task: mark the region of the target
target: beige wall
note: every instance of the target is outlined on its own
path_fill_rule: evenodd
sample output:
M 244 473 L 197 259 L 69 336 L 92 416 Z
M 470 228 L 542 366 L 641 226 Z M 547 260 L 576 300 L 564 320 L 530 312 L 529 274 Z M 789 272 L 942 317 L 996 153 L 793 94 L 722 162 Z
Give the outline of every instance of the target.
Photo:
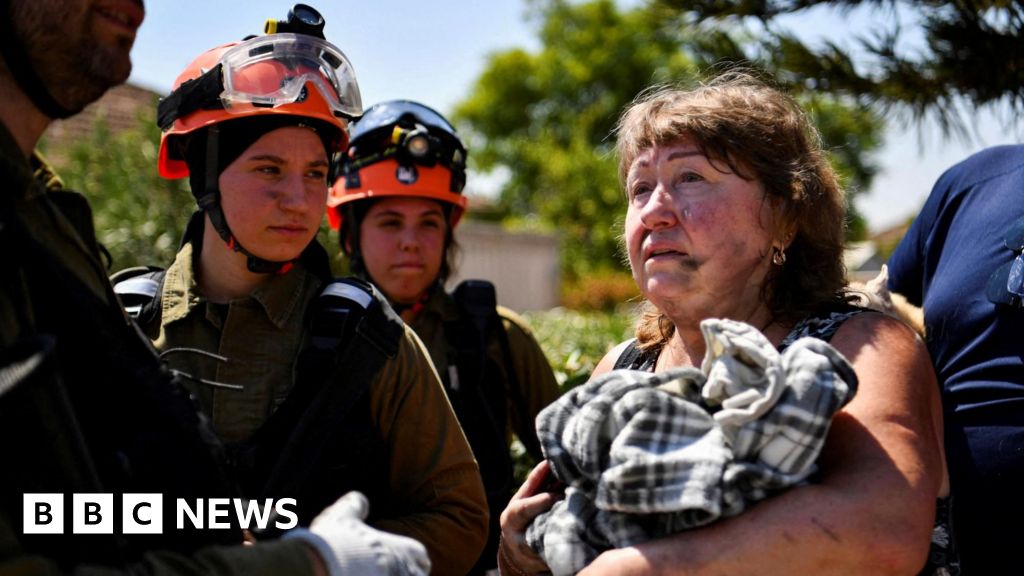
M 449 281 L 449 289 L 453 288 L 461 279 L 475 278 L 488 280 L 495 284 L 499 304 L 517 311 L 548 309 L 559 305 L 559 251 L 557 238 L 550 235 L 504 231 L 498 224 L 469 221 L 463 221 L 456 230 L 456 239 L 462 249 L 455 273 Z

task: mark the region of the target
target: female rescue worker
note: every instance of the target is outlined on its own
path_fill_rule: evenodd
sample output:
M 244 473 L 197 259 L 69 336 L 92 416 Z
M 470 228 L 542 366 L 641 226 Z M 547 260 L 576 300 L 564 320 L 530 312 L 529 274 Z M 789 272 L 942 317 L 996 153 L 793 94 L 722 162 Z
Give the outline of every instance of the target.
M 465 574 L 479 557 L 486 531 L 485 498 L 473 456 L 422 344 L 368 284 L 359 281 L 331 282 L 328 256 L 315 238 L 325 207 L 332 156 L 345 148 L 347 122 L 363 113 L 357 83 L 347 57 L 324 39 L 320 28 L 300 27 L 294 33 L 280 30 L 202 53 L 176 80 L 174 92 L 160 104 L 159 174 L 167 178 L 188 178 L 199 209 L 188 224 L 179 254 L 164 274 L 119 282 L 119 292 L 130 292 L 131 284 L 149 281 L 155 290 L 138 312 L 139 323 L 172 367 L 191 380 L 191 389 L 225 445 L 244 498 L 296 498 L 300 525 L 308 523 L 322 507 L 352 489 L 366 494 L 370 503 L 368 523 L 375 528 L 416 539 L 426 546 L 435 574 Z
M 482 281 L 465 281 L 450 295 L 443 287 L 452 270 L 455 245 L 453 231 L 468 204 L 464 195 L 466 150 L 451 124 L 433 109 L 411 101 L 391 101 L 374 105 L 352 128 L 350 145 L 340 167 L 341 174 L 330 191 L 328 217 L 333 228 L 340 230 L 340 241 L 353 273 L 373 283 L 426 344 L 480 466 L 491 512 L 491 536 L 475 572 L 495 566 L 498 518 L 514 489 L 513 464 L 509 446 L 513 431 L 533 458 L 542 459 L 533 423 L 538 412 L 560 394 L 552 370 L 536 341 L 521 319 L 507 309 L 496 306 L 493 285 Z

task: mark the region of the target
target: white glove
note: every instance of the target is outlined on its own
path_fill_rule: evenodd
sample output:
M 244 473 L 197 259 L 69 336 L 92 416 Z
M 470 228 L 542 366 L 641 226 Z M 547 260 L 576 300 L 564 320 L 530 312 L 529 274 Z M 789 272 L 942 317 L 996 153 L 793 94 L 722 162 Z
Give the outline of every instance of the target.
M 309 529 L 296 529 L 288 532 L 282 537 L 288 539 L 297 538 L 314 547 L 322 558 L 330 576 L 366 575 L 371 576 L 427 576 L 431 566 L 425 547 L 414 539 L 380 531 L 370 527 L 363 522 L 369 510 L 368 500 L 363 494 L 353 491 L 346 494 L 320 513 L 313 521 Z

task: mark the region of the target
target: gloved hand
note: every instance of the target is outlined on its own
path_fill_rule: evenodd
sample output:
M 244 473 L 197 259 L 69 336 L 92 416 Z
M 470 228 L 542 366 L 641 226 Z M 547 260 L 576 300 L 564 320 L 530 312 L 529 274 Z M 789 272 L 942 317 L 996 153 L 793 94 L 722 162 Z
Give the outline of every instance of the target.
M 426 576 L 430 570 L 430 562 L 423 544 L 410 538 L 380 531 L 370 527 L 363 522 L 369 510 L 369 502 L 363 494 L 354 491 L 346 494 L 320 513 L 313 521 L 309 529 L 296 529 L 288 532 L 282 537 L 287 539 L 298 538 L 313 546 L 324 561 L 330 576 L 366 575 L 371 576 Z

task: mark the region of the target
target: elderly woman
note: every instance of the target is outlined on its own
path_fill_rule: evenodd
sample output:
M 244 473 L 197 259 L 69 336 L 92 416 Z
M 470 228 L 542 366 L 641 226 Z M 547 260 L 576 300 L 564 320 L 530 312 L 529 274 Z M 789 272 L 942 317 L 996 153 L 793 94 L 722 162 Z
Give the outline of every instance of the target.
M 924 345 L 911 329 L 893 318 L 849 306 L 843 290 L 846 282 L 842 261 L 844 196 L 812 125 L 792 98 L 748 74 L 732 71 L 692 90 L 663 89 L 645 94 L 624 112 L 617 130 L 620 173 L 626 190 L 625 242 L 633 276 L 648 303 L 632 340 L 617 347 L 600 362 L 593 377 L 621 367 L 657 372 L 683 366 L 700 366 L 706 350 L 699 323 L 707 318 L 730 318 L 758 328 L 780 351 L 798 337 L 811 335 L 830 342 L 851 364 L 859 381 L 858 395 L 835 416 L 818 463 L 820 473 L 815 481 L 783 492 L 734 517 L 642 544 L 603 552 L 582 574 L 613 574 L 914 574 L 925 564 L 937 497 L 944 480 L 940 411 L 935 377 Z M 537 573 L 547 568 L 525 543 L 524 532 L 534 517 L 550 508 L 559 496 L 542 490 L 550 470 L 541 462 L 503 513 L 499 563 L 506 574 Z

